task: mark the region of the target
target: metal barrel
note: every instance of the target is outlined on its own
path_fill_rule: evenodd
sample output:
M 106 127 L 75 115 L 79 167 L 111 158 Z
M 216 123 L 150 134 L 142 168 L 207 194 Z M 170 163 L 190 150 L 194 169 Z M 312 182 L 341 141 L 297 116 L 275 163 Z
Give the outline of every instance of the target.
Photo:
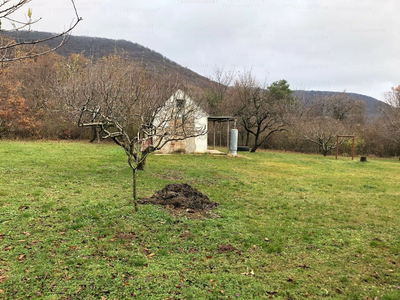
M 237 155 L 238 136 L 238 130 L 236 129 L 232 129 L 230 135 L 230 153 L 233 155 Z

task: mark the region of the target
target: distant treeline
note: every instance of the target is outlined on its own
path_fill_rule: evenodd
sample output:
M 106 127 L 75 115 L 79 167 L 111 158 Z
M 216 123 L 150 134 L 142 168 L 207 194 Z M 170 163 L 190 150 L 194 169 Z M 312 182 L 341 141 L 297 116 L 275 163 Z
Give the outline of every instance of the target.
M 356 94 L 313 91 L 292 91 L 285 79 L 268 85 L 263 85 L 249 72 L 225 72 L 216 69 L 215 74 L 208 79 L 182 67 L 150 49 L 125 41 L 115 41 L 107 39 L 71 36 L 69 42 L 54 53 L 32 59 L 3 64 L 0 70 L 0 138 L 53 139 L 92 139 L 95 132 L 77 127 L 79 107 L 73 107 L 72 103 L 78 103 L 80 95 L 76 94 L 71 86 L 72 79 L 80 78 L 81 82 L 93 82 L 93 76 L 101 70 L 113 69 L 113 75 L 107 84 L 121 85 L 121 81 L 112 83 L 116 78 L 125 76 L 129 67 L 134 66 L 149 75 L 148 80 L 157 80 L 160 84 L 173 77 L 187 87 L 195 91 L 197 99 L 211 116 L 236 116 L 239 132 L 239 143 L 250 147 L 254 151 L 260 148 L 311 153 L 329 154 L 336 142 L 336 134 L 356 135 L 356 155 L 399 156 L 399 142 L 400 136 L 396 116 L 400 107 L 395 103 L 399 93 L 397 88 L 387 92 L 387 99 L 392 105 L 385 104 L 373 98 Z M 226 144 L 226 124 L 217 124 L 217 143 Z M 351 146 L 349 140 L 343 139 L 339 151 L 344 155 L 351 155 Z M 29 36 L 33 39 L 42 38 L 45 33 L 32 32 Z M 57 40 L 49 42 L 57 44 Z

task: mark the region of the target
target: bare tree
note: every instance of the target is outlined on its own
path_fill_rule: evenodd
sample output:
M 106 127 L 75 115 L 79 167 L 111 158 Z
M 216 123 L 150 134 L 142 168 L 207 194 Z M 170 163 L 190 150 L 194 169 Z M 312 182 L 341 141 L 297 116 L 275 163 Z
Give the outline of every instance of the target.
M 307 140 L 317 145 L 324 156 L 326 156 L 332 149 L 336 147 L 336 139 L 337 135 L 348 135 L 354 133 L 357 122 L 363 122 L 365 107 L 363 103 L 350 98 L 343 92 L 342 94 L 331 96 L 322 96 L 313 100 L 311 104 L 303 104 L 303 112 L 301 115 L 301 120 L 298 124 L 301 128 L 302 136 Z M 340 139 L 339 144 L 347 143 L 347 139 Z
M 270 86 L 260 84 L 252 75 L 251 72 L 244 72 L 235 83 L 233 90 L 233 113 L 237 116 L 247 135 L 246 144 L 247 146 L 250 140 L 250 136 L 253 136 L 254 142 L 250 152 L 255 152 L 270 136 L 276 132 L 281 132 L 286 130 L 288 124 L 287 113 L 287 109 L 291 104 L 291 93 L 289 86 L 285 80 L 275 83 Z M 282 88 L 287 88 L 287 92 L 281 97 L 277 97 L 276 89 L 279 85 Z
M 71 78 L 72 82 L 64 94 L 70 95 L 67 100 L 71 107 L 81 106 L 78 125 L 82 127 L 93 127 L 98 128 L 102 139 L 110 139 L 123 148 L 127 156 L 129 165 L 133 172 L 133 201 L 137 210 L 137 171 L 144 169 L 146 159 L 149 154 L 162 148 L 167 142 L 182 140 L 206 134 L 206 127 L 198 126 L 196 120 L 203 117 L 198 105 L 191 100 L 189 90 L 180 84 L 179 79 L 170 77 L 164 78 L 156 77 L 138 64 L 131 64 L 126 60 L 116 56 L 111 56 L 89 67 L 78 76 L 74 75 Z
M 393 142 L 397 144 L 398 150 L 398 154 L 400 157 L 400 85 L 392 88 L 390 92 L 386 92 L 384 95 L 385 101 L 388 105 L 383 105 L 379 108 L 384 117 L 380 121 L 382 127 L 380 131 L 384 137 Z
M 18 0 L 14 1 L 10 0 L 3 0 L 0 4 L 0 62 L 10 62 L 28 58 L 34 58 L 53 51 L 57 49 L 66 43 L 69 37 L 70 32 L 75 28 L 82 19 L 79 15 L 75 5 L 74 0 L 70 0 L 75 16 L 75 18 L 67 29 L 62 32 L 46 38 L 31 40 L 28 34 L 31 30 L 31 26 L 41 20 L 41 18 L 33 19 L 32 16 L 32 10 L 26 6 L 33 0 Z M 54 38 L 61 38 L 61 42 L 56 47 L 50 48 L 45 48 L 37 47 Z M 26 20 L 20 20 L 14 17 L 16 13 L 26 9 Z M 7 30 L 3 29 L 5 21 L 11 23 L 11 29 Z M 12 38 L 4 33 L 13 34 Z
M 302 132 L 305 139 L 317 145 L 325 157 L 330 151 L 336 147 L 336 139 L 337 135 L 341 135 L 346 132 L 343 125 L 337 120 L 333 119 L 329 117 L 317 117 L 308 119 L 303 125 Z M 343 144 L 346 140 L 343 139 L 339 141 L 339 144 Z
M 229 96 L 229 88 L 232 84 L 236 76 L 236 72 L 232 71 L 226 71 L 221 68 L 215 68 L 211 76 L 209 85 L 206 90 L 206 97 L 210 115 L 218 115 L 222 113 L 222 110 L 226 109 L 229 104 L 227 100 Z

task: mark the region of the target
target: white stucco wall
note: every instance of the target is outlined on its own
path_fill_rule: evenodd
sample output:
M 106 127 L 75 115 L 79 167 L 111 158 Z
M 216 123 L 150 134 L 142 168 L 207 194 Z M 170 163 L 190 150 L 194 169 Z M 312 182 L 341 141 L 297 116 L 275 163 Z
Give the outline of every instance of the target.
M 196 126 L 201 127 L 205 126 L 206 130 L 206 134 L 199 136 L 195 138 L 196 149 L 195 152 L 198 153 L 203 153 L 207 152 L 208 140 L 208 116 L 204 116 L 196 121 Z
M 167 104 L 171 104 L 177 99 L 185 99 L 186 101 L 185 105 L 197 107 L 198 108 L 198 112 L 195 117 L 195 128 L 205 128 L 205 134 L 201 136 L 189 138 L 185 140 L 181 141 L 169 142 L 159 151 L 162 153 L 169 153 L 177 151 L 182 152 L 182 148 L 184 148 L 186 153 L 206 153 L 207 149 L 208 115 L 204 110 L 197 106 L 195 102 L 182 91 L 179 90 L 171 96 L 166 102 Z M 160 124 L 160 119 L 156 118 L 154 123 L 156 127 Z M 159 115 L 162 119 L 163 112 L 161 111 Z

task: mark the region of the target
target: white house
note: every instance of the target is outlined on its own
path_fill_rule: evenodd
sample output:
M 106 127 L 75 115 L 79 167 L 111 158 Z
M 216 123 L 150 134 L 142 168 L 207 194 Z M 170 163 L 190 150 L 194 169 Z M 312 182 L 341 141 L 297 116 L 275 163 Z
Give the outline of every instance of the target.
M 162 136 L 162 134 L 168 134 L 169 137 L 176 138 L 176 140 L 172 140 L 165 144 L 158 152 L 161 153 L 172 153 L 176 152 L 187 153 L 207 153 L 207 147 L 208 114 L 193 101 L 194 100 L 181 90 L 177 90 L 166 102 L 164 107 L 157 115 L 154 122 L 158 136 Z M 184 138 L 191 135 L 193 137 Z

